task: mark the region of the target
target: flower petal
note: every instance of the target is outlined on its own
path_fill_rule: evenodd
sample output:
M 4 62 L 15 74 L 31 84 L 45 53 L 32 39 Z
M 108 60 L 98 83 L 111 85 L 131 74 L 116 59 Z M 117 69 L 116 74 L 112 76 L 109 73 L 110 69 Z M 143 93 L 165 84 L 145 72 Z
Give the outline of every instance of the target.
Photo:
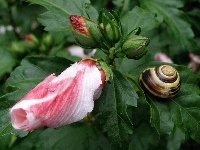
M 74 64 L 61 73 L 58 77 L 51 75 L 45 79 L 32 90 L 21 100 L 17 103 L 10 109 L 11 121 L 14 128 L 29 131 L 46 126 L 55 128 L 63 125 L 78 121 L 85 117 L 87 113 L 92 111 L 94 106 L 94 102 L 93 100 L 98 90 L 98 95 L 100 95 L 105 81 L 105 75 L 103 71 L 97 68 L 95 60 L 84 60 Z

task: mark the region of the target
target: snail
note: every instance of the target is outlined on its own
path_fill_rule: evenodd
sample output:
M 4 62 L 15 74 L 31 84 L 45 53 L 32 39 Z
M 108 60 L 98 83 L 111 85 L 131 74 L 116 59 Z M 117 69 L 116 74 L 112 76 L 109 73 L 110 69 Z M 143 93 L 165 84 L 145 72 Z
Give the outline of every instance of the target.
M 170 98 L 176 95 L 180 88 L 181 83 L 180 78 L 180 76 L 177 70 L 171 66 L 167 65 L 162 65 L 160 66 L 155 67 L 151 68 L 148 68 L 142 71 L 140 75 L 139 76 L 139 82 L 142 87 L 147 90 L 152 94 L 160 98 Z

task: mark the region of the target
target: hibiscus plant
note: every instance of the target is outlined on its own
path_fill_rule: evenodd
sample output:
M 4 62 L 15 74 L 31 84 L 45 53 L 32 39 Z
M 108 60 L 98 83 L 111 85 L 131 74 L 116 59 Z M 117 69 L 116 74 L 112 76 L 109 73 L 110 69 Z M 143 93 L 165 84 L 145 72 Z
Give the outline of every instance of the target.
M 200 147 L 200 43 L 200 19 L 199 0 L 169 0 L 165 1 L 159 0 L 61 0 L 0 0 L 0 113 L 0 150 L 8 150 L 69 150 L 137 150 L 160 149 L 176 150 L 181 149 L 194 149 Z

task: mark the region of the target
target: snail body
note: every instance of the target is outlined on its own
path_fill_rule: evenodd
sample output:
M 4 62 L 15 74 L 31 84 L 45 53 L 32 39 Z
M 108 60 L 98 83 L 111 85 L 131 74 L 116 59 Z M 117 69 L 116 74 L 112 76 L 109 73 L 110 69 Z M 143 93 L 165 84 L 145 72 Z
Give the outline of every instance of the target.
M 151 68 L 148 68 L 144 70 L 143 70 L 139 76 L 139 82 L 141 86 L 147 90 L 152 94 L 158 97 L 163 98 L 170 98 L 176 95 L 177 93 L 180 89 L 180 76 L 177 70 L 171 66 L 167 65 L 162 65 L 160 66 L 155 67 Z

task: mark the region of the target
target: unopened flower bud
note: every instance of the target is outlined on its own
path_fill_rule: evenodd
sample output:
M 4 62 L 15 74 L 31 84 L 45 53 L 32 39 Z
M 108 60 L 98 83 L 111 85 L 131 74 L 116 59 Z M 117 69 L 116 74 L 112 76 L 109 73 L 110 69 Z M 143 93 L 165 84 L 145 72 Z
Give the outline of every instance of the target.
M 23 43 L 24 41 L 24 46 L 25 46 L 27 50 L 32 50 L 37 48 L 39 44 L 39 40 L 37 38 L 34 34 L 25 34 L 24 39 Z
M 100 20 L 100 28 L 102 33 L 107 40 L 109 40 L 109 42 L 114 43 L 118 42 L 120 40 L 121 36 L 121 26 L 120 21 L 118 15 L 114 12 L 112 12 L 116 15 L 114 15 L 110 13 L 110 17 L 103 13 L 101 14 L 100 15 L 99 22 Z
M 43 52 L 47 51 L 47 46 L 43 43 L 41 43 L 39 47 L 39 49 L 42 53 Z
M 98 25 L 96 24 L 92 21 L 81 16 L 76 15 L 72 15 L 68 18 L 70 18 L 70 22 L 72 27 L 72 32 L 77 43 L 79 45 L 85 48 L 100 48 L 101 46 L 101 36 L 102 36 L 99 29 Z
M 37 38 L 34 34 L 26 34 L 24 37 L 25 41 L 31 43 L 38 44 L 39 42 Z
M 20 41 L 15 41 L 11 43 L 9 49 L 9 50 L 13 55 L 17 57 L 21 57 L 26 53 L 25 44 L 24 42 Z
M 188 66 L 188 68 L 190 68 L 192 72 L 194 72 L 198 71 L 198 70 L 200 67 L 200 56 L 196 55 L 192 53 L 190 53 L 189 56 L 191 60 L 191 61 Z
M 39 43 L 39 41 L 35 35 L 33 34 L 27 34 L 24 36 L 25 44 L 26 42 L 26 47 L 29 49 L 34 49 L 34 48 L 38 47 Z
M 53 39 L 51 34 L 44 34 L 42 38 L 40 43 L 39 50 L 42 52 L 48 51 L 51 46 L 53 42 Z
M 136 60 L 141 58 L 146 54 L 147 50 L 146 48 L 150 41 L 149 38 L 143 37 L 144 36 L 132 35 L 128 35 L 128 37 L 124 42 L 122 46 L 122 51 L 126 54 L 127 58 L 133 59 L 137 59 Z
M 45 44 L 47 47 L 51 45 L 53 41 L 52 35 L 50 34 L 45 34 L 42 39 L 41 43 Z

